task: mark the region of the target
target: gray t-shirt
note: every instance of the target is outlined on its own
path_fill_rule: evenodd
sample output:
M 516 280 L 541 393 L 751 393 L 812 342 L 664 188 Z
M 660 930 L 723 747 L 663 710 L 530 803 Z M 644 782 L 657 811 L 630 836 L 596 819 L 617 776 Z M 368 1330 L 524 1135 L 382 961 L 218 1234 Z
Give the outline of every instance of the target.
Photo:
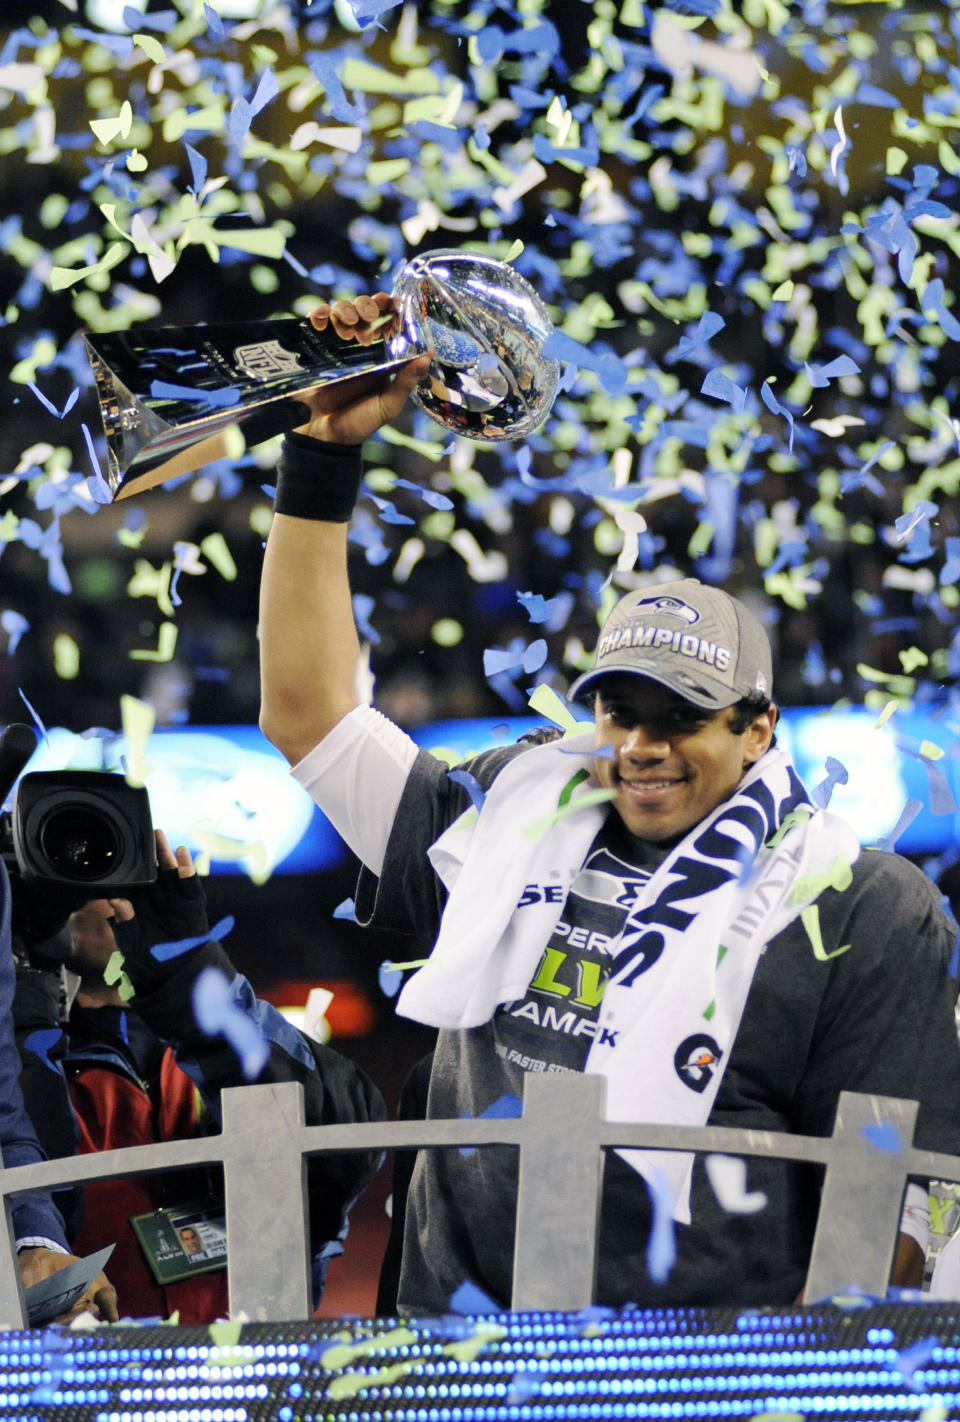
M 845 1089 L 919 1100 L 916 1144 L 926 1148 L 960 1153 L 960 1056 L 953 1014 L 957 983 L 946 974 L 956 935 L 927 876 L 899 856 L 866 850 L 853 867 L 853 883 L 844 893 L 827 889 L 818 901 L 824 953 L 852 945 L 836 957 L 818 958 L 799 920 L 772 940 L 761 957 L 709 1124 L 826 1136 L 832 1130 L 838 1094 Z M 636 839 L 611 812 L 592 844 L 525 997 L 500 1007 L 490 1022 L 476 1028 L 438 1033 L 426 1111 L 434 1119 L 481 1116 L 505 1096 L 521 1096 L 526 1071 L 582 1070 L 593 1034 L 613 941 L 635 896 L 667 849 Z M 614 1306 L 790 1304 L 803 1286 L 819 1200 L 819 1168 L 757 1158 L 747 1161 L 748 1189 L 766 1194 L 766 1208 L 749 1215 L 728 1214 L 717 1202 L 698 1157 L 693 1173 L 690 1226 L 676 1226 L 677 1259 L 665 1283 L 652 1282 L 645 1267 L 651 1212 L 646 1183 L 612 1150 L 605 1163 L 596 1302 Z M 399 1299 L 400 1312 L 443 1312 L 460 1284 L 470 1281 L 502 1307 L 510 1304 L 517 1154 L 511 1147 L 484 1147 L 468 1153 L 446 1148 L 419 1153 L 407 1202 Z M 446 893 L 425 856 L 428 847 L 469 803 L 465 791 L 433 756 L 419 754 L 395 818 L 381 877 L 362 872 L 357 894 L 357 917 L 394 930 L 435 936 Z M 480 756 L 466 766 L 485 789 L 518 746 Z

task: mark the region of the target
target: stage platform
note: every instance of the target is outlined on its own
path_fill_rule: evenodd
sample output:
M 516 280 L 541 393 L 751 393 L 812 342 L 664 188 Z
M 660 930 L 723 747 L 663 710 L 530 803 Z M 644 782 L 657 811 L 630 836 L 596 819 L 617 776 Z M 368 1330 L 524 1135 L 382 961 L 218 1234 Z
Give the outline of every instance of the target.
M 893 1301 L 887 1287 L 907 1178 L 960 1182 L 960 1159 L 911 1148 L 916 1103 L 842 1092 L 832 1137 L 810 1138 L 711 1127 L 683 1128 L 606 1121 L 601 1080 L 597 1076 L 540 1077 L 528 1075 L 521 1118 L 305 1126 L 300 1086 L 287 1082 L 225 1091 L 221 1135 L 45 1162 L 0 1173 L 0 1195 L 150 1170 L 220 1164 L 225 1182 L 230 1322 L 199 1327 L 113 1325 L 75 1331 L 59 1326 L 26 1330 L 8 1210 L 9 1254 L 0 1249 L 0 1317 L 16 1325 L 0 1332 L 0 1422 L 353 1422 L 571 1422 L 575 1419 L 741 1418 L 753 1422 L 960 1421 L 960 1303 L 919 1293 Z M 305 1161 L 322 1151 L 493 1146 L 519 1148 L 519 1179 L 511 1311 L 480 1315 L 477 1298 L 453 1296 L 449 1313 L 437 1318 L 310 1318 Z M 785 1157 L 823 1166 L 820 1211 L 806 1281 L 806 1297 L 830 1302 L 795 1308 L 608 1309 L 592 1307 L 603 1150 L 621 1146 Z
M 939 1422 L 960 1417 L 960 1304 L 877 1304 L 852 1298 L 794 1312 L 710 1310 L 537 1312 L 426 1319 L 346 1319 L 297 1324 L 217 1325 L 191 1328 L 116 1325 L 75 1332 L 62 1327 L 0 1333 L 0 1418 L 24 1422 L 297 1422 L 344 1418 L 363 1422 L 571 1422 L 575 1419 L 741 1418 L 761 1422 L 799 1422 L 803 1419 Z

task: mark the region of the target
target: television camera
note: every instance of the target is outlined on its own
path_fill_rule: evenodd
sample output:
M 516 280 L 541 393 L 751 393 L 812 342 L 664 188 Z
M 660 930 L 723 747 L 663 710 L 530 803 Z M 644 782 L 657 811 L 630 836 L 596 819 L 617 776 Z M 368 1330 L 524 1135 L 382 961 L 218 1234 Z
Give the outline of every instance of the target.
M 129 888 L 150 884 L 156 879 L 155 842 L 147 789 L 130 785 L 120 773 L 71 769 L 22 773 L 36 746 L 36 735 L 30 726 L 15 723 L 0 733 L 0 803 L 4 802 L 12 786 L 16 785 L 10 810 L 0 814 L 0 855 L 9 870 L 18 875 L 24 885 L 42 882 L 63 891 L 75 891 L 81 900 L 116 896 Z

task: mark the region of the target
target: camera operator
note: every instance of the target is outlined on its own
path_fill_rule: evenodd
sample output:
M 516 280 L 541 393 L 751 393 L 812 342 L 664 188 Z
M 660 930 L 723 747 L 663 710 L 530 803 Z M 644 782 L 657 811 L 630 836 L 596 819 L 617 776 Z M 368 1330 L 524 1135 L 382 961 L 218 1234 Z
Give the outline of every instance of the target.
M 153 884 L 119 891 L 122 896 L 90 901 L 69 916 L 65 963 L 80 978 L 79 990 L 66 1016 L 61 1010 L 59 964 L 50 961 L 44 998 L 35 980 L 23 988 L 19 1026 L 27 1103 L 48 1152 L 59 1155 L 186 1138 L 219 1128 L 220 1090 L 245 1083 L 242 1064 L 232 1045 L 221 1035 L 209 1035 L 197 1026 L 193 997 L 201 974 L 212 967 L 223 975 L 232 1004 L 254 1023 L 270 1052 L 256 1082 L 299 1080 L 304 1087 L 306 1119 L 310 1125 L 384 1119 L 386 1110 L 380 1094 L 359 1068 L 338 1053 L 300 1034 L 271 1006 L 257 999 L 218 942 L 210 941 L 203 891 L 187 848 L 172 851 L 162 831 L 156 831 L 157 878 Z M 223 1257 L 195 1251 L 177 1280 L 147 1261 L 148 1246 L 127 1221 L 134 1217 L 163 1218 L 189 1227 L 222 1214 L 222 1188 L 205 1170 L 97 1182 L 86 1186 L 84 1218 L 72 1240 L 84 1254 L 115 1242 L 110 1266 L 125 1317 L 168 1317 L 177 1310 L 181 1324 L 209 1322 L 228 1313 Z M 341 1252 L 349 1208 L 380 1166 L 376 1152 L 357 1153 L 313 1159 L 308 1174 L 314 1294 L 318 1302 L 330 1258 Z M 135 996 L 126 1002 L 103 971 L 118 948 Z M 187 946 L 169 956 L 150 952 L 159 943 Z M 30 1040 L 44 1043 L 46 1064 L 39 1064 Z M 51 1031 L 64 1016 L 65 1033 L 54 1043 Z M 64 1129 L 64 1100 L 73 1115 Z M 50 1101 L 59 1080 L 61 1100 Z
M 11 892 L 6 866 L 0 858 L 0 1147 L 5 1168 L 36 1163 L 46 1159 L 24 1106 L 14 1034 L 13 1009 L 15 986 L 15 962 L 11 937 Z M 76 1262 L 67 1244 L 62 1216 L 47 1193 L 36 1192 L 14 1199 L 11 1207 L 22 1284 L 26 1288 Z M 86 1310 L 104 1321 L 118 1320 L 116 1290 L 101 1273 L 86 1292 L 59 1321 L 64 1321 Z

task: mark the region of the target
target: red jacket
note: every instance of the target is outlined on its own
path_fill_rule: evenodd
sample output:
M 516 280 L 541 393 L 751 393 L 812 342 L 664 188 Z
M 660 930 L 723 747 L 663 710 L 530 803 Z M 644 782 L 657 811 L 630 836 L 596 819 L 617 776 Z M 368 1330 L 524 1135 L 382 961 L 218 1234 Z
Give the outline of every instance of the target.
M 84 1223 L 72 1240 L 74 1251 L 81 1257 L 115 1242 L 106 1271 L 118 1294 L 121 1316 L 167 1318 L 178 1310 L 180 1325 L 207 1323 L 228 1316 L 227 1277 L 225 1269 L 197 1274 L 178 1282 L 158 1285 L 129 1222 L 131 1217 L 192 1198 L 186 1173 L 176 1177 L 156 1174 L 90 1183 L 85 1188 Z M 202 1106 L 195 1085 L 177 1065 L 171 1050 L 166 1048 L 160 1064 L 159 1088 L 153 1102 L 143 1086 L 113 1068 L 81 1064 L 75 1074 L 68 1067 L 70 1096 L 77 1124 L 79 1154 L 194 1137 L 197 1133 Z

